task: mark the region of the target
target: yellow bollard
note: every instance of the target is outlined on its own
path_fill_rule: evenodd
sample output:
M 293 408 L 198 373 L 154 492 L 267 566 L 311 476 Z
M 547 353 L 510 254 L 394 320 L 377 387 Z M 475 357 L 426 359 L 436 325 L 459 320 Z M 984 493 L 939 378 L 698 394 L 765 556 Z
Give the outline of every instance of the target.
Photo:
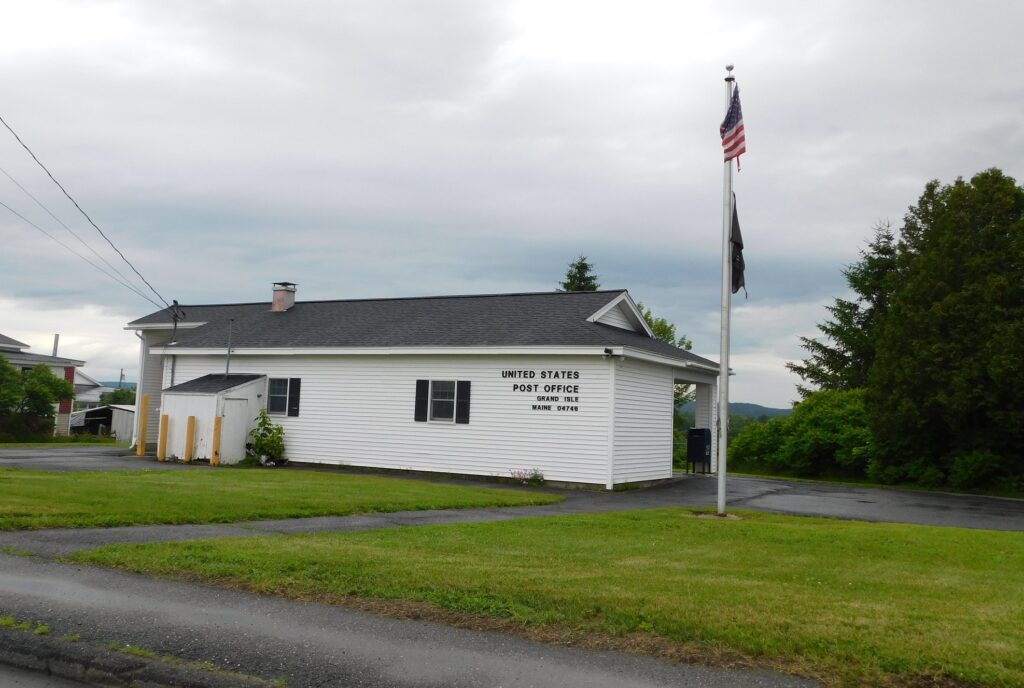
M 160 421 L 157 457 L 158 461 L 164 461 L 166 457 L 166 450 L 169 420 L 169 416 L 162 413 Z
M 211 465 L 216 466 L 220 466 L 221 456 L 220 446 L 221 444 L 222 416 L 215 416 L 214 422 L 211 461 Z
M 146 452 L 147 432 L 148 416 L 149 398 L 149 394 L 143 394 L 141 397 L 141 402 L 139 410 L 139 429 L 137 441 L 137 457 L 144 457 Z
M 195 428 L 195 424 L 196 420 L 195 416 L 188 416 L 187 421 L 185 445 L 182 458 L 185 463 L 190 463 L 193 457 Z

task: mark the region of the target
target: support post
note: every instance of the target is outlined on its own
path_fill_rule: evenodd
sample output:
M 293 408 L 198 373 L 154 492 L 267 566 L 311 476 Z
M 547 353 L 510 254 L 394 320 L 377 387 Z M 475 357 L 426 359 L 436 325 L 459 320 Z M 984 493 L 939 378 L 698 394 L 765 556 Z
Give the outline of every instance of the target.
M 168 434 L 169 416 L 162 413 L 160 421 L 157 455 L 157 459 L 163 462 L 166 458 L 166 449 Z
M 141 457 L 145 456 L 147 439 L 148 411 L 149 407 L 149 394 L 142 394 L 139 409 L 139 428 L 137 440 L 137 456 Z
M 196 416 L 188 416 L 187 420 L 185 445 L 183 451 L 183 461 L 188 464 L 192 461 L 194 449 L 195 430 Z
M 221 462 L 221 437 L 223 416 L 215 416 L 214 420 L 211 459 L 211 465 L 215 466 L 219 466 Z

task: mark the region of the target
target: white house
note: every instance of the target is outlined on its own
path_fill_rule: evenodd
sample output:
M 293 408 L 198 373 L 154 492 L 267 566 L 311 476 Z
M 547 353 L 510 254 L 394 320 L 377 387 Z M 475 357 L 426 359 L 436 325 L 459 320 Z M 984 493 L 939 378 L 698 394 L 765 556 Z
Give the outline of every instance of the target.
M 54 342 L 53 354 L 49 356 L 27 352 L 29 345 L 4 335 L 0 333 L 0 355 L 16 368 L 23 371 L 40 364 L 47 365 L 56 376 L 74 384 L 77 392 L 86 387 L 87 383 L 80 387 L 78 377 L 81 373 L 77 370 L 86 362 L 57 356 L 57 338 Z M 55 417 L 55 435 L 66 436 L 70 434 L 70 422 L 72 407 L 72 399 L 58 402 Z
M 184 425 L 180 402 L 169 402 L 168 394 L 189 392 L 181 383 L 233 374 L 259 378 L 259 402 L 285 430 L 286 454 L 291 461 L 471 475 L 508 477 L 512 471 L 540 470 L 548 481 L 614 486 L 669 479 L 672 469 L 673 384 L 696 386 L 698 427 L 713 427 L 718 364 L 655 339 L 626 290 L 296 302 L 293 283 L 276 283 L 271 303 L 181 306 L 184 316 L 175 323 L 169 311 L 162 310 L 127 324 L 142 339 L 137 407 L 148 394 L 147 444 L 157 443 L 161 415 L 168 415 L 168 442 L 176 443 Z M 204 414 L 229 412 L 208 407 Z M 183 406 L 199 410 L 200 401 Z

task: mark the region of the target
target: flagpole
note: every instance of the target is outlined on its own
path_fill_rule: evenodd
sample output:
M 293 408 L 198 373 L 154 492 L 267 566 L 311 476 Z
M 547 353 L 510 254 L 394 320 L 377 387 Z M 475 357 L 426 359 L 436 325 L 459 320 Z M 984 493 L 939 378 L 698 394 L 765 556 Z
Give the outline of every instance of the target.
M 718 450 L 717 476 L 718 480 L 717 513 L 723 517 L 726 513 L 726 480 L 729 408 L 728 401 L 731 298 L 732 288 L 731 265 L 732 177 L 732 161 L 727 159 L 724 163 L 723 198 L 722 270 L 721 331 L 720 345 L 719 408 L 717 428 Z M 732 75 L 733 65 L 729 63 L 726 67 L 728 75 L 725 79 L 725 110 L 728 111 L 731 102 L 734 79 Z

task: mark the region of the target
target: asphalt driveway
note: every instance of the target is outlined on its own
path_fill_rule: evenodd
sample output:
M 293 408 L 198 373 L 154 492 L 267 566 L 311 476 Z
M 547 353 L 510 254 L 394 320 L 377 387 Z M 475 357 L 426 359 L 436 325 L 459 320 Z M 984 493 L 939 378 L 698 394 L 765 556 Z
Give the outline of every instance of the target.
M 744 509 L 794 515 L 807 515 L 876 521 L 1001 530 L 1024 531 L 1024 500 L 911 490 L 877 488 L 848 485 L 740 477 L 729 477 L 727 488 L 728 509 Z M 582 490 L 552 490 L 567 497 L 563 503 L 539 507 L 422 512 L 414 512 L 408 515 L 384 514 L 379 517 L 391 525 L 407 525 L 509 518 L 680 506 L 704 508 L 716 506 L 717 482 L 714 476 L 688 475 L 651 488 L 618 492 Z M 0 448 L 0 467 L 20 467 L 47 470 L 212 470 L 208 465 L 159 462 L 151 457 L 137 457 L 126 449 L 106 447 L 36 447 Z M 331 529 L 331 523 L 348 530 L 373 526 L 364 516 L 345 519 L 300 519 L 309 522 L 312 530 Z M 277 532 L 297 532 L 285 522 L 263 522 L 265 529 Z M 433 480 L 479 486 L 487 483 L 430 478 Z M 322 467 L 288 466 L 285 470 L 326 470 Z

